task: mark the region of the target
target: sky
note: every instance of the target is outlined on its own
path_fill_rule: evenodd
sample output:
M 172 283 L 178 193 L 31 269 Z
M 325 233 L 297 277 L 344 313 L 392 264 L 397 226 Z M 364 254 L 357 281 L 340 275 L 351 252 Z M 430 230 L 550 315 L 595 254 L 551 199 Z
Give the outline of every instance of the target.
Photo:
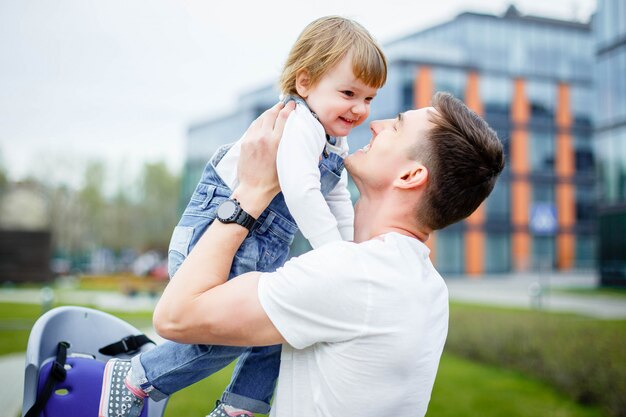
M 234 112 L 239 95 L 276 81 L 291 46 L 306 24 L 321 16 L 336 14 L 358 20 L 380 43 L 444 22 L 465 11 L 501 15 L 512 0 L 439 0 L 435 1 L 355 0 L 260 1 L 256 0 L 0 0 L 0 163 L 15 181 L 31 176 L 45 181 L 80 186 L 85 163 L 92 160 L 104 160 L 109 170 L 108 182 L 120 184 L 135 176 L 145 162 L 165 161 L 172 171 L 179 171 L 184 162 L 186 132 L 191 124 Z M 587 22 L 595 7 L 595 0 L 516 0 L 515 5 L 522 13 Z

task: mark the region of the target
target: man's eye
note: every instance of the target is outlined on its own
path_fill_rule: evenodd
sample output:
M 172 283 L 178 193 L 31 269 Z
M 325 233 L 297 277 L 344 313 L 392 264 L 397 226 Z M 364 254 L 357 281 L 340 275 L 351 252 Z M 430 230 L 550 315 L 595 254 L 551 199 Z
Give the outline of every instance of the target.
M 354 92 L 349 90 L 344 90 L 346 91 L 341 92 L 348 97 L 352 97 L 354 96 Z

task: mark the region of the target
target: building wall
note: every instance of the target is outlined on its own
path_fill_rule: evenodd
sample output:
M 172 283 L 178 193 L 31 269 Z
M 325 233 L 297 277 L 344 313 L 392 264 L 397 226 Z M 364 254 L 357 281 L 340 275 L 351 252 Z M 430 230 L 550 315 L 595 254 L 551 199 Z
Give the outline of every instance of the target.
M 599 267 L 602 283 L 606 285 L 617 285 L 626 286 L 626 100 L 626 2 L 619 0 L 599 0 L 594 22 L 594 32 L 596 53 L 595 80 L 596 86 L 595 147 L 599 162 L 598 166 L 599 186 Z

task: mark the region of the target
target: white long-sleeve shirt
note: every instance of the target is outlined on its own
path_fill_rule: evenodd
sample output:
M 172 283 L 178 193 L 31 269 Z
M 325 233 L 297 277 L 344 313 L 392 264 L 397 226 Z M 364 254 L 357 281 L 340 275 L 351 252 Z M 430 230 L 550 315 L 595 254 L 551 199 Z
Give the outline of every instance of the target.
M 320 189 L 320 172 L 318 166 L 323 150 L 346 157 L 349 152 L 346 137 L 338 137 L 335 146 L 327 143 L 323 127 L 306 106 L 298 104 L 287 120 L 277 153 L 277 169 L 279 181 L 287 206 L 298 227 L 314 249 L 327 243 L 342 240 L 353 241 L 353 231 L 354 213 L 347 185 L 347 173 L 343 170 L 339 182 L 324 199 Z M 235 143 L 218 164 L 216 170 L 225 183 L 233 190 L 237 185 L 237 163 L 240 155 L 241 139 Z

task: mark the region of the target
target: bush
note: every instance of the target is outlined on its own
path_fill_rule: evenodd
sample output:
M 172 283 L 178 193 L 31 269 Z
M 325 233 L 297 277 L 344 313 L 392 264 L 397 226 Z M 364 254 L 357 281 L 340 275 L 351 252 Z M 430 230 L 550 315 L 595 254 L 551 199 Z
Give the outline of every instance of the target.
M 451 306 L 449 331 L 446 350 L 464 357 L 517 370 L 545 381 L 566 393 L 581 404 L 597 404 L 605 408 L 608 414 L 614 417 L 626 417 L 626 328 L 626 321 L 606 321 L 568 315 L 534 311 L 520 311 L 460 305 Z

